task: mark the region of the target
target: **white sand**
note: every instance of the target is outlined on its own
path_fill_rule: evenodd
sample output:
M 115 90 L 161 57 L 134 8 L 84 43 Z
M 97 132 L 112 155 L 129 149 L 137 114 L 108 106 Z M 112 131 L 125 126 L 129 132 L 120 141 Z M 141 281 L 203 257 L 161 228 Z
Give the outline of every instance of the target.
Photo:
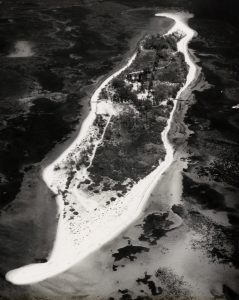
M 78 181 L 87 176 L 87 168 L 80 170 L 74 178 L 68 190 L 70 193 L 67 198 L 75 205 L 74 207 L 79 214 L 71 220 L 64 216 L 64 202 L 61 194 L 57 196 L 57 201 L 59 209 L 59 222 L 54 247 L 47 263 L 37 264 L 30 265 L 10 271 L 6 275 L 6 279 L 11 282 L 18 285 L 30 284 L 35 283 L 56 275 L 68 269 L 83 259 L 106 243 L 114 238 L 135 220 L 136 220 L 142 211 L 152 191 L 159 179 L 171 164 L 173 160 L 174 150 L 168 140 L 168 134 L 176 107 L 178 101 L 174 101 L 174 107 L 172 111 L 166 127 L 162 133 L 162 138 L 166 151 L 166 156 L 164 161 L 150 174 L 133 187 L 124 198 L 119 198 L 108 206 L 105 205 L 105 201 L 111 197 L 113 192 L 106 192 L 97 196 L 91 197 L 83 191 L 79 190 L 75 186 Z M 100 91 L 111 81 L 113 77 L 118 75 L 128 67 L 136 57 L 136 53 L 124 67 L 105 80 L 92 96 L 91 103 L 91 111 L 83 123 L 79 135 L 69 148 L 62 153 L 59 158 L 46 168 L 43 173 L 43 177 L 48 186 L 53 192 L 58 193 L 58 190 L 65 185 L 66 179 L 66 170 L 60 171 L 54 171 L 55 166 L 60 164 L 77 155 L 77 151 L 85 147 L 89 140 L 89 136 L 93 140 L 94 150 L 90 158 L 92 162 L 97 148 L 104 135 L 97 139 L 93 123 L 95 119 L 95 112 L 99 109 L 102 114 L 107 113 L 104 117 L 106 122 L 105 131 L 111 117 L 115 112 L 111 103 L 103 102 L 99 107 L 97 102 Z M 193 30 L 189 28 L 186 22 L 191 16 L 187 14 L 180 14 L 165 13 L 156 15 L 175 19 L 175 24 L 168 34 L 177 31 L 183 32 L 185 36 L 178 42 L 178 50 L 185 55 L 185 59 L 189 67 L 189 71 L 186 82 L 182 89 L 177 93 L 177 100 L 184 91 L 185 91 L 195 78 L 196 67 L 189 55 L 188 50 L 188 42 L 192 39 L 195 34 Z

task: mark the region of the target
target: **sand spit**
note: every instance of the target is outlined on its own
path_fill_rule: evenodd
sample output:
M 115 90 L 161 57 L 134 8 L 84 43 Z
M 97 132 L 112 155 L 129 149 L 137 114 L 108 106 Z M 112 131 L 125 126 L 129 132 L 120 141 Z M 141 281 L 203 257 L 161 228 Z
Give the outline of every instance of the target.
M 83 149 L 87 149 L 90 140 L 93 147 L 93 151 L 91 151 L 90 160 L 93 161 L 96 150 L 104 136 L 104 133 L 109 123 L 111 116 L 116 113 L 112 107 L 112 103 L 103 102 L 99 105 L 98 98 L 101 91 L 112 79 L 128 68 L 135 58 L 136 54 L 133 55 L 125 66 L 106 79 L 95 92 L 91 99 L 91 111 L 83 123 L 79 134 L 75 140 L 52 164 L 45 168 L 43 175 L 45 181 L 51 190 L 55 193 L 59 211 L 59 217 L 58 226 L 55 243 L 47 263 L 34 264 L 13 270 L 6 274 L 6 279 L 14 284 L 18 285 L 33 284 L 58 274 L 68 269 L 83 259 L 106 243 L 114 238 L 134 221 L 141 213 L 153 189 L 161 176 L 169 167 L 173 161 L 174 150 L 168 139 L 168 135 L 177 103 L 177 100 L 193 81 L 196 74 L 196 67 L 188 52 L 188 43 L 193 37 L 195 33 L 187 24 L 187 20 L 192 16 L 188 14 L 180 13 L 161 13 L 156 15 L 173 19 L 176 23 L 167 34 L 175 32 L 179 32 L 183 34 L 183 38 L 178 42 L 178 50 L 184 54 L 185 60 L 189 67 L 186 83 L 179 91 L 175 100 L 173 109 L 167 122 L 167 125 L 162 133 L 162 139 L 166 152 L 165 160 L 151 173 L 143 179 L 138 182 L 128 193 L 125 197 L 120 198 L 109 206 L 105 206 L 105 197 L 112 197 L 113 191 L 109 192 L 94 198 L 74 187 L 76 182 L 83 178 L 87 178 L 87 168 L 83 168 L 78 172 L 68 190 L 71 199 L 77 207 L 76 216 L 70 220 L 64 216 L 64 195 L 58 191 L 66 184 L 68 171 L 67 168 L 67 163 L 70 159 L 75 157 Z M 94 123 L 98 109 L 105 114 L 105 128 L 99 139 L 94 127 Z M 56 167 L 63 162 L 66 167 L 61 171 L 56 171 Z

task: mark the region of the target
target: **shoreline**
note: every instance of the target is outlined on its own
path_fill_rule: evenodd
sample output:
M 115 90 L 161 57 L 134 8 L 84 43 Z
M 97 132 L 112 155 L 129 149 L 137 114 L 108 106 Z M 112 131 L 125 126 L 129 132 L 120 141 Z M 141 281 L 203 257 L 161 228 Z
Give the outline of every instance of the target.
M 67 140 L 60 143 L 56 144 L 53 149 L 49 152 L 47 156 L 42 160 L 41 165 L 42 170 L 50 164 L 57 160 L 64 151 L 67 150 L 77 137 L 81 129 L 83 123 L 89 114 L 91 110 L 91 101 L 90 101 L 94 93 L 101 85 L 107 78 L 116 72 L 127 62 L 127 58 L 132 55 L 135 51 L 137 45 L 132 45 L 125 55 L 121 62 L 114 67 L 111 72 L 110 72 L 105 75 L 100 76 L 96 81 L 96 82 L 90 85 L 91 86 L 84 87 L 86 94 L 82 99 L 82 113 L 80 122 L 77 124 L 73 132 L 65 139 Z
M 167 150 L 167 154 L 163 163 L 154 171 L 141 181 L 139 185 L 130 192 L 130 196 L 134 198 L 142 197 L 140 202 L 134 203 L 127 210 L 128 214 L 120 217 L 114 223 L 115 230 L 108 232 L 103 236 L 100 229 L 99 234 L 101 233 L 101 238 L 96 244 L 86 243 L 80 251 L 81 255 L 79 259 L 79 251 L 70 251 L 78 258 L 72 259 L 66 262 L 66 257 L 65 260 L 65 266 L 57 266 L 57 259 L 55 263 L 51 258 L 54 257 L 54 249 L 49 261 L 45 264 L 31 265 L 8 272 L 6 278 L 10 281 L 16 284 L 25 284 L 34 283 L 60 273 L 84 258 L 120 233 L 140 215 L 145 204 L 155 184 L 155 178 L 157 182 L 162 174 L 166 171 L 173 161 L 174 150 L 168 140 L 168 134 L 170 129 L 173 116 L 177 105 L 177 101 L 175 101 L 174 106 L 162 135 L 165 147 Z M 167 34 L 181 29 L 185 29 L 186 37 L 182 38 L 178 44 L 178 51 L 182 52 L 185 56 L 185 61 L 190 65 L 186 83 L 178 93 L 176 100 L 187 89 L 194 79 L 195 66 L 190 58 L 187 47 L 188 43 L 194 35 L 194 31 L 192 29 L 182 22 L 178 15 L 172 14 L 157 14 L 157 16 L 162 16 L 167 17 L 171 16 L 176 22 L 171 30 Z M 92 98 L 96 95 L 101 86 L 112 80 L 111 76 L 106 79 L 95 92 Z M 61 229 L 62 224 L 59 222 L 58 232 L 61 233 Z M 58 258 L 64 259 L 64 251 Z M 36 278 L 33 279 L 34 276 L 32 271 L 35 271 Z M 48 270 L 48 275 L 43 274 Z M 57 246 L 57 238 L 54 248 Z M 87 250 L 93 245 L 93 249 Z M 126 198 L 126 202 L 130 200 Z
M 91 99 L 94 93 L 106 79 L 123 67 L 127 62 L 129 57 L 131 57 L 135 52 L 140 41 L 147 33 L 147 28 L 134 37 L 129 41 L 129 49 L 123 56 L 121 61 L 115 65 L 111 71 L 106 74 L 99 77 L 95 82 L 90 85 L 83 88 L 86 94 L 82 99 L 82 109 L 80 118 L 81 118 L 80 122 L 76 126 L 72 133 L 71 132 L 65 141 L 56 144 L 42 161 L 41 164 L 41 168 L 42 170 L 50 164 L 57 160 L 62 153 L 68 148 L 69 148 L 72 143 L 77 137 L 84 121 L 87 117 L 91 109 Z M 167 32 L 174 24 L 173 24 L 161 30 Z M 151 20 L 149 24 L 149 32 L 152 31 Z M 153 16 L 152 19 L 153 21 Z

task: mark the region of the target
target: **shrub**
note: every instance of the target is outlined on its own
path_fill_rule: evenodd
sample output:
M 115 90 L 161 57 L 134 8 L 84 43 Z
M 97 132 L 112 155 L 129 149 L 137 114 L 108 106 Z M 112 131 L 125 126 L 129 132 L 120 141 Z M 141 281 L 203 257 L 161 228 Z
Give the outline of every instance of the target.
M 115 89 L 121 89 L 125 87 L 125 83 L 122 79 L 116 78 L 115 77 L 112 81 L 112 87 Z

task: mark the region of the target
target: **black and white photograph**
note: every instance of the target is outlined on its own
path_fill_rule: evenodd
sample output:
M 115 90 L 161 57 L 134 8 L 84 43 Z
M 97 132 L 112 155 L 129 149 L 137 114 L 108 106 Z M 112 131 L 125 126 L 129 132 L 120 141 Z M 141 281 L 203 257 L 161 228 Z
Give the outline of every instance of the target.
M 0 0 L 0 300 L 239 300 L 239 0 Z

